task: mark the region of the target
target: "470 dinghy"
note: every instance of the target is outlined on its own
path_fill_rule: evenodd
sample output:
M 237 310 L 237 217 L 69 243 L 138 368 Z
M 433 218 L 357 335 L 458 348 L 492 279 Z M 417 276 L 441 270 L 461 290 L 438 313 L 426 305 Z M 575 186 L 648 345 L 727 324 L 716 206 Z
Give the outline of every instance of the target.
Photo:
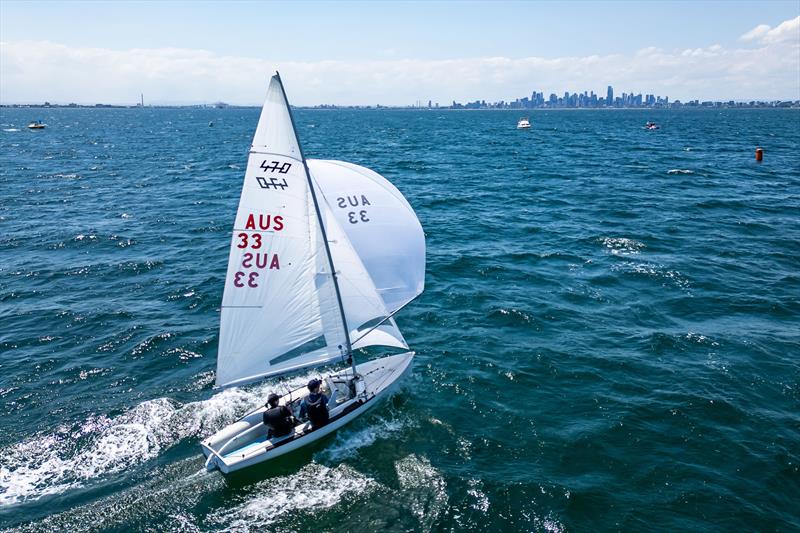
M 234 227 L 221 311 L 220 336 L 216 378 L 216 387 L 240 386 L 267 378 L 318 366 L 342 363 L 344 368 L 323 377 L 323 390 L 328 396 L 329 423 L 313 430 L 308 422 L 300 419 L 287 436 L 271 438 L 263 421 L 264 408 L 255 410 L 201 442 L 207 469 L 228 473 L 278 457 L 322 438 L 376 405 L 410 369 L 414 357 L 394 320 L 394 315 L 424 290 L 425 246 L 423 230 L 414 212 L 401 193 L 382 176 L 366 168 L 341 161 L 305 160 L 280 76 L 272 77 L 251 148 Z M 406 351 L 356 364 L 352 351 L 369 346 L 386 346 Z M 298 417 L 300 404 L 309 391 L 305 388 L 286 392 L 278 401 Z

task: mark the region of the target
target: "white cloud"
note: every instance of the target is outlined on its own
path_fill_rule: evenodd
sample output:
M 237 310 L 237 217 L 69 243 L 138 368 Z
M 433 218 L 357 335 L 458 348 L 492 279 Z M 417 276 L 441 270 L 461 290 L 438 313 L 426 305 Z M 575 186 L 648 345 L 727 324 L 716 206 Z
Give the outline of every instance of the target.
M 292 102 L 302 106 L 323 103 L 404 105 L 418 100 L 448 103 L 452 100 L 507 100 L 530 95 L 532 89 L 556 93 L 591 89 L 602 94 L 609 83 L 618 91 L 653 92 L 679 99 L 800 99 L 800 16 L 772 28 L 762 24 L 741 37 L 757 45 L 744 48 L 726 48 L 718 44 L 703 48 L 668 50 L 649 46 L 631 54 L 593 55 L 578 57 L 499 57 L 433 60 L 389 58 L 367 61 L 276 62 L 269 59 L 227 56 L 204 50 L 170 48 L 118 50 L 70 47 L 46 41 L 0 42 L 0 99 L 3 103 L 20 102 L 134 103 L 143 91 L 147 103 L 196 103 L 222 101 L 238 104 L 261 104 L 268 78 L 276 67 L 281 71 Z
M 772 43 L 789 42 L 800 43 L 800 16 L 793 19 L 786 20 L 774 28 L 766 24 L 761 24 L 739 37 L 743 41 L 758 41 L 762 43 Z
M 800 42 L 800 16 L 783 22 L 775 28 L 768 31 L 764 37 L 764 41 L 770 43 L 774 43 L 786 41 L 792 41 L 796 43 Z
M 751 30 L 740 36 L 740 40 L 745 41 L 759 40 L 772 28 L 766 24 L 760 24 Z

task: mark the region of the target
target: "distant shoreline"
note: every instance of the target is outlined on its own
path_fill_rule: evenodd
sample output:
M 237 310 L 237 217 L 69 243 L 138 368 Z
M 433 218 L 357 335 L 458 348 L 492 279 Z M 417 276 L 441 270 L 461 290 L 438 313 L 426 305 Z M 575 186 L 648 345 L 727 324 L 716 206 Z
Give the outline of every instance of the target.
M 704 105 L 656 106 L 650 107 L 642 106 L 620 107 L 548 107 L 526 108 L 499 108 L 493 107 L 475 108 L 391 106 L 293 106 L 292 109 L 326 111 L 349 110 L 393 110 L 416 111 L 505 111 L 523 113 L 531 113 L 551 111 L 613 111 L 630 110 L 653 111 L 673 111 L 707 109 L 800 109 L 800 101 L 791 102 L 781 101 L 782 102 L 750 104 L 746 103 L 731 105 L 726 103 L 719 105 Z M 196 105 L 150 105 L 142 107 L 141 105 L 112 105 L 108 104 L 66 105 L 15 104 L 0 104 L 0 109 L 129 109 L 136 110 L 159 109 L 186 109 L 223 111 L 229 109 L 261 109 L 261 106 L 245 106 L 227 105 L 223 107 Z

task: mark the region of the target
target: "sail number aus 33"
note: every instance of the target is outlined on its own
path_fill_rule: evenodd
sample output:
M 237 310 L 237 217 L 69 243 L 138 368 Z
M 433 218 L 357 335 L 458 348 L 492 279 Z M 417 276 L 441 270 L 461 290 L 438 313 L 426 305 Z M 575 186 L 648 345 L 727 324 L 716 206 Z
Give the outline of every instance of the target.
M 361 194 L 362 195 L 350 195 L 337 198 L 337 206 L 341 209 L 348 209 L 347 215 L 349 223 L 353 224 L 370 222 L 367 209 L 364 208 L 367 206 L 372 206 L 365 195 Z
M 259 287 L 261 271 L 268 270 L 280 270 L 280 262 L 278 254 L 271 254 L 263 250 L 264 242 L 263 234 L 256 231 L 242 231 L 235 234 L 236 247 L 244 251 L 241 257 L 241 269 L 233 274 L 233 285 L 238 288 L 248 287 L 255 288 Z M 278 232 L 284 230 L 284 221 L 281 215 L 276 216 L 259 214 L 258 215 L 250 214 L 245 225 L 246 230 L 258 230 Z

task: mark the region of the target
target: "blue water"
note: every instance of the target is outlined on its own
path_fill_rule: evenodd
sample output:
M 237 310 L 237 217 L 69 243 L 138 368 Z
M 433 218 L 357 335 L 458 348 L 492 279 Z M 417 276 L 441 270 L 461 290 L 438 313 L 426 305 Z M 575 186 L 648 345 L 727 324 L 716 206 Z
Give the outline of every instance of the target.
M 220 303 L 232 223 L 258 110 L 1 109 L 0 122 L 0 525 L 29 531 L 80 530 L 430 531 L 800 530 L 800 113 L 796 110 L 592 111 L 535 112 L 531 131 L 516 131 L 517 112 L 297 110 L 297 125 L 308 157 L 343 159 L 375 169 L 397 185 L 417 212 L 428 235 L 427 291 L 398 315 L 398 324 L 419 356 L 403 393 L 313 448 L 235 479 L 204 473 L 198 442 L 261 401 L 276 381 L 246 390 L 212 391 Z M 49 127 L 29 132 L 25 124 L 40 117 Z M 766 149 L 763 164 L 753 160 L 756 146 Z M 656 132 L 641 129 L 648 119 L 662 125 Z M 298 386 L 313 373 L 306 372 L 287 381 Z

